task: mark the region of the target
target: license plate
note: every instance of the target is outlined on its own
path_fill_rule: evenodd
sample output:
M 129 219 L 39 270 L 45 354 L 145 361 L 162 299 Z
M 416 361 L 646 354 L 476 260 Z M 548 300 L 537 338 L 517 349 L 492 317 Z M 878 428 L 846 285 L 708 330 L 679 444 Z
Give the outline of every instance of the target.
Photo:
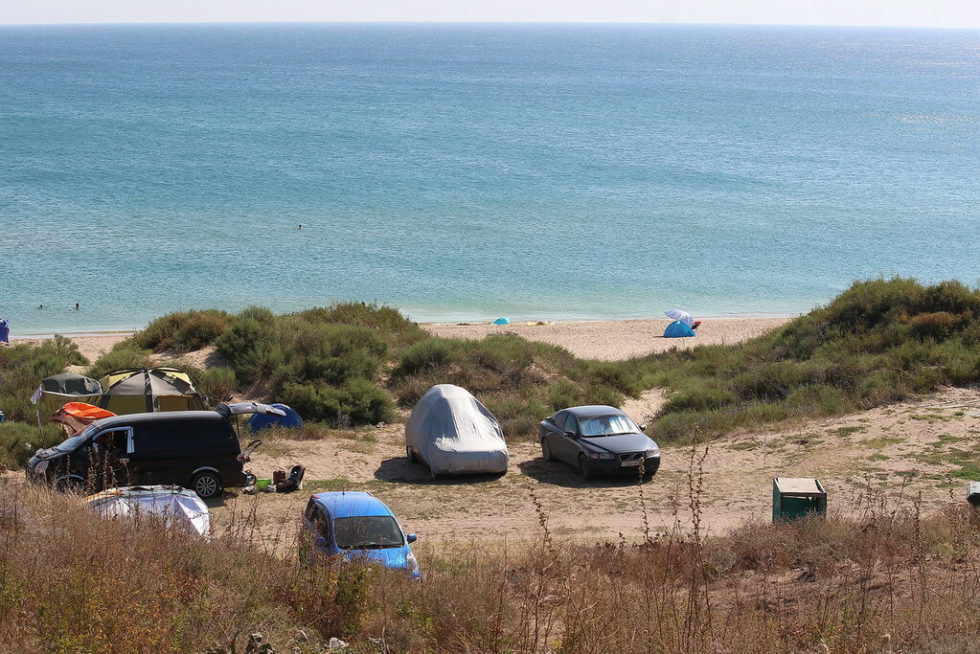
M 622 467 L 637 467 L 641 464 L 639 460 L 628 460 L 626 461 L 622 461 L 621 463 Z

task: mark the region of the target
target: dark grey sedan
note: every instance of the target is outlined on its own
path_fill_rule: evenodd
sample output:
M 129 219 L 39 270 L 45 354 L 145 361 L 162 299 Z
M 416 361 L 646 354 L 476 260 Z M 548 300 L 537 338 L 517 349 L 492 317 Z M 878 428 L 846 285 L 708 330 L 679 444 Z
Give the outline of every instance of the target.
M 539 435 L 543 457 L 549 461 L 559 460 L 579 468 L 584 478 L 589 479 L 598 474 L 627 473 L 637 475 L 642 464 L 644 477 L 650 478 L 660 466 L 661 456 L 658 445 L 643 432 L 625 413 L 613 407 L 596 405 L 566 408 L 540 422 Z

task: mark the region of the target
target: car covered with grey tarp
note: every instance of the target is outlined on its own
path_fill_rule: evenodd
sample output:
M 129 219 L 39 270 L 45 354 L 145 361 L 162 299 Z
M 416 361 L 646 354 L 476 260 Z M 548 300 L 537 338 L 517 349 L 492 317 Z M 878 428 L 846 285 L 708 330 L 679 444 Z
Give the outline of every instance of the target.
M 406 454 L 410 461 L 422 461 L 430 468 L 432 476 L 478 473 L 505 473 L 509 464 L 509 453 L 499 422 L 487 408 L 465 389 L 451 384 L 441 384 L 432 387 L 417 403 L 406 425 Z

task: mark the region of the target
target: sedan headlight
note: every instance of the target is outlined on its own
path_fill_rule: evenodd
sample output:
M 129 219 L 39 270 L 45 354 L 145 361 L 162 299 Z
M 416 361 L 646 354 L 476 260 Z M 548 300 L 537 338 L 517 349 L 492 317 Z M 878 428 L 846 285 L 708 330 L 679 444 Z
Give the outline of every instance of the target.
M 654 448 L 647 449 L 645 455 L 646 458 L 660 457 L 660 451 L 658 447 L 652 447 Z
M 592 452 L 588 455 L 593 459 L 602 460 L 610 460 L 615 458 L 614 454 L 606 452 Z

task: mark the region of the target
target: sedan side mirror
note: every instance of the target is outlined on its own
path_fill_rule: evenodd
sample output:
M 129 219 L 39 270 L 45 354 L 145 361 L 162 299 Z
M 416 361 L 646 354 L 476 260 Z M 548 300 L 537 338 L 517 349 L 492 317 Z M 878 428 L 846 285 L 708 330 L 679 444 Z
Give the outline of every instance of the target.
M 640 432 L 645 432 L 647 428 L 647 425 L 643 424 L 639 425 Z
M 406 535 L 406 539 L 407 543 L 412 543 L 416 541 L 418 537 L 417 534 L 411 533 Z
M 577 436 L 576 432 L 572 431 L 565 431 L 564 434 L 567 437 L 575 439 Z

